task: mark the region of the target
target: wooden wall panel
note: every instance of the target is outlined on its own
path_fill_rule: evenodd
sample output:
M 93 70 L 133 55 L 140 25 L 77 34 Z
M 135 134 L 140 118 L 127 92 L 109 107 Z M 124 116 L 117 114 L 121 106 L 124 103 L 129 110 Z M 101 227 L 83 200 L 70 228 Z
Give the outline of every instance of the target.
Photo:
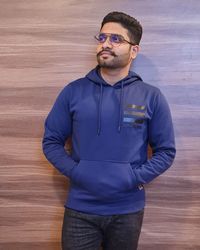
M 103 16 L 113 10 L 124 11 L 138 18 L 144 26 L 144 32 L 140 53 L 133 66 L 134 70 L 142 76 L 144 80 L 160 88 L 168 99 L 172 112 L 175 128 L 177 147 L 177 156 L 172 168 L 150 184 L 146 186 L 147 194 L 147 203 L 139 250 L 194 250 L 200 248 L 200 174 L 199 170 L 200 160 L 200 86 L 199 82 L 200 54 L 200 2 L 195 0 L 158 0 L 152 1 L 126 0 L 100 1 L 90 0 L 86 1 L 66 0 L 27 1 L 1 0 L 0 5 L 0 179 L 0 249 L 5 250 L 33 250 L 59 250 L 64 201 L 67 195 L 68 181 L 62 176 L 47 162 L 42 153 L 41 146 L 41 140 L 43 133 L 43 122 L 58 93 L 68 82 L 84 75 L 96 65 L 95 56 L 95 44 L 92 37 L 98 30 Z

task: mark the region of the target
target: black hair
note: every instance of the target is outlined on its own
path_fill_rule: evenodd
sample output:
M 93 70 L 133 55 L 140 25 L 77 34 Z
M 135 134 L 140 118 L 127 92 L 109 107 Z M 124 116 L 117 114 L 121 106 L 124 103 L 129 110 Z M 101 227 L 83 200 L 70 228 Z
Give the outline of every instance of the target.
M 130 39 L 132 43 L 139 45 L 142 35 L 142 26 L 138 20 L 122 12 L 119 12 L 115 11 L 109 13 L 104 17 L 102 22 L 101 25 L 101 29 L 104 25 L 105 24 L 111 22 L 115 22 L 120 24 L 125 28 L 128 30 L 128 34 Z

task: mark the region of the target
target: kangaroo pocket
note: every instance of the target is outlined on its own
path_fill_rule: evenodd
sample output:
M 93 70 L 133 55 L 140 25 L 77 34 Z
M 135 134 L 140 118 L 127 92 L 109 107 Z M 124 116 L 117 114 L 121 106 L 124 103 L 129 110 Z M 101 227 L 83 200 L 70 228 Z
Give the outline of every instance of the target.
M 132 169 L 130 163 L 126 163 L 105 161 L 95 161 L 81 160 L 78 165 L 73 168 L 71 173 L 71 177 L 72 185 L 76 188 L 84 190 L 88 192 L 92 195 L 96 196 L 96 198 L 109 198 L 113 199 L 120 196 L 134 188 L 135 184 L 135 176 Z

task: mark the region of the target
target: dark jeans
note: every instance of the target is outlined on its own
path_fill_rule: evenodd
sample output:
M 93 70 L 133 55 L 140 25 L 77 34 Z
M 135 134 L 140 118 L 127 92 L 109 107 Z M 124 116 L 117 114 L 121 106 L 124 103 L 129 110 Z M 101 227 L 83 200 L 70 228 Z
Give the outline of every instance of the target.
M 107 216 L 87 214 L 70 209 L 66 208 L 64 216 L 62 232 L 62 250 L 99 250 L 102 244 L 104 250 L 136 250 L 141 229 L 143 218 L 144 210 L 134 213 L 119 215 L 115 215 Z

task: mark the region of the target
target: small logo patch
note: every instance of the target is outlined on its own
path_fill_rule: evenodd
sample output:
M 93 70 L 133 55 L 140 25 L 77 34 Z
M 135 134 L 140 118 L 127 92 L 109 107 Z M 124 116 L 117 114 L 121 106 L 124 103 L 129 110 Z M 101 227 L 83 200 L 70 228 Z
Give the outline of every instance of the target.
M 145 119 L 146 107 L 145 105 L 127 104 L 123 113 L 123 122 L 126 126 L 133 127 L 141 128 L 143 123 L 144 123 Z
M 128 104 L 127 103 L 127 108 L 131 109 L 129 108 L 133 109 L 138 110 L 145 110 L 146 108 L 146 107 L 142 105 Z

